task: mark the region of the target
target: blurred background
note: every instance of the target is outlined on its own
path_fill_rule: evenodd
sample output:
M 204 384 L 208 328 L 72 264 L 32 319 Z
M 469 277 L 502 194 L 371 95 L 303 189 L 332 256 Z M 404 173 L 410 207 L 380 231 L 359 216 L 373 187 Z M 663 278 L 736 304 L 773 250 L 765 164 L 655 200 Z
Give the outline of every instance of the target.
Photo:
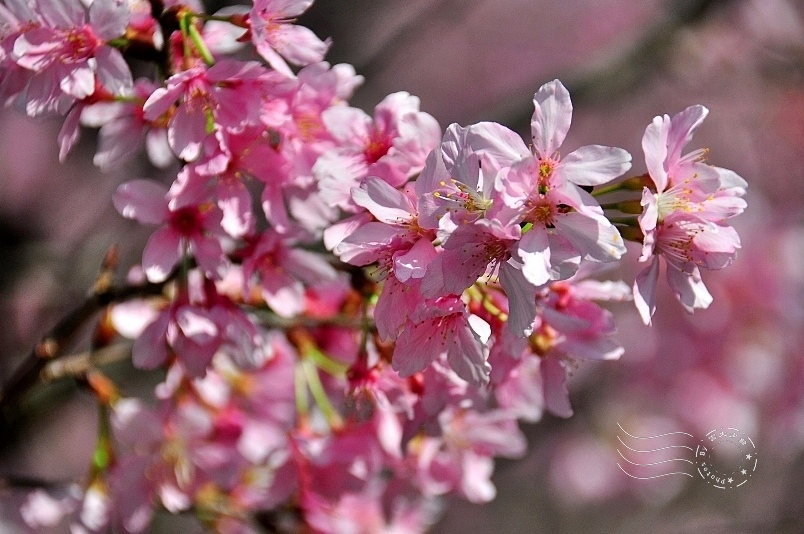
M 587 144 L 619 145 L 634 154 L 634 174 L 646 172 L 640 144 L 643 130 L 655 115 L 676 113 L 693 104 L 705 104 L 711 112 L 688 149 L 710 147 L 709 163 L 735 170 L 749 182 L 748 211 L 734 220 L 744 247 L 732 267 L 703 276 L 715 299 L 710 309 L 688 317 L 667 291 L 662 294 L 652 329 L 643 326 L 631 304 L 614 305 L 625 354 L 619 361 L 581 365 L 570 380 L 574 416 L 566 421 L 549 417 L 524 429 L 531 444 L 525 459 L 497 463 L 497 499 L 484 507 L 452 500 L 434 532 L 575 533 L 804 532 L 804 80 L 804 4 L 799 0 L 564 0 L 318 0 L 300 21 L 334 42 L 328 61 L 352 63 L 367 80 L 351 103 L 368 111 L 387 94 L 401 89 L 421 97 L 422 107 L 445 127 L 452 122 L 498 121 L 528 136 L 533 92 L 543 83 L 559 77 L 571 92 L 575 111 L 566 150 Z M 119 183 L 132 178 L 159 175 L 140 158 L 117 172 L 104 175 L 91 165 L 95 133 L 85 129 L 80 146 L 60 166 L 56 141 L 60 121 L 35 121 L 10 110 L 0 111 L 0 315 L 0 376 L 7 377 L 42 334 L 87 294 L 108 246 L 120 242 L 122 267 L 138 262 L 147 233 L 117 215 L 109 199 Z M 64 481 L 84 478 L 95 433 L 95 405 L 92 398 L 64 383 L 43 393 L 0 438 L 0 531 L 19 503 L 3 486 L 12 477 Z M 642 436 L 682 430 L 699 438 L 719 427 L 736 427 L 752 438 L 760 455 L 757 471 L 742 488 L 721 491 L 700 480 L 678 475 L 648 480 L 631 479 L 618 468 L 618 422 L 629 432 Z M 620 276 L 630 285 L 638 268 L 636 247 L 626 259 Z M 228 3 L 206 2 L 211 12 Z

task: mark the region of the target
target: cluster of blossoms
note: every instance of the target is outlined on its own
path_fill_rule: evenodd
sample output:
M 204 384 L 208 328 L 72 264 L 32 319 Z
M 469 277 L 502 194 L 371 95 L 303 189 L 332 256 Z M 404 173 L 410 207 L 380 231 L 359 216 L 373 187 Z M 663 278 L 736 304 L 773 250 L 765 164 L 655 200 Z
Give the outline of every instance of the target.
M 34 116 L 47 113 L 67 115 L 59 139 L 64 158 L 77 140 L 81 125 L 101 128 L 95 162 L 103 170 L 118 166 L 144 147 L 155 166 L 183 165 L 170 187 L 146 179 L 122 183 L 112 201 L 122 216 L 156 228 L 144 248 L 139 282 L 164 285 L 164 294 L 112 306 L 107 317 L 118 335 L 133 339 L 132 359 L 136 368 L 167 370 L 153 405 L 114 392 L 100 396 L 112 422 L 98 441 L 108 460 L 94 467 L 85 492 L 61 498 L 34 492 L 22 511 L 31 526 L 70 521 L 76 532 L 145 531 L 157 506 L 174 513 L 189 511 L 218 532 L 251 532 L 267 525 L 282 531 L 359 532 L 420 532 L 437 518 L 439 496 L 456 493 L 475 503 L 493 499 L 493 457 L 519 457 L 526 447 L 517 421 L 537 421 L 545 410 L 565 418 L 572 414 L 565 380 L 581 360 L 610 360 L 621 356 L 612 314 L 595 302 L 634 299 L 646 323 L 653 316 L 660 256 L 666 259 L 668 282 L 688 310 L 710 304 L 699 270 L 724 268 L 733 259 L 740 240 L 725 220 L 744 210 L 745 182 L 733 172 L 704 164 L 701 151 L 680 155 L 707 111 L 700 105 L 653 121 L 643 138 L 648 173 L 615 183 L 632 165 L 626 150 L 596 145 L 560 152 L 573 116 L 569 93 L 557 79 L 535 92 L 530 144 L 500 124 L 450 125 L 443 134 L 435 118 L 419 110 L 419 99 L 401 91 L 384 98 L 370 116 L 347 102 L 362 80 L 351 66 L 323 62 L 329 44 L 294 22 L 312 0 L 263 0 L 208 16 L 194 2 L 100 0 L 63 2 L 7 0 L 0 7 L 0 98 Z M 643 243 L 642 261 L 652 262 L 633 285 L 591 278 L 626 254 L 625 239 Z M 157 79 L 133 79 L 127 58 L 154 62 Z M 249 40 L 266 63 L 231 58 Z M 596 197 L 635 191 L 643 196 L 600 205 Z

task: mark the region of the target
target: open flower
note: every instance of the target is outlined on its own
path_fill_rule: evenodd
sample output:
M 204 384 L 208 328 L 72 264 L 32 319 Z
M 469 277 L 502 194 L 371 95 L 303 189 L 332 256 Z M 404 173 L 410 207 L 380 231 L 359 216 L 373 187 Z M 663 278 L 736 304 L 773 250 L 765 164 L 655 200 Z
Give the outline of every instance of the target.
M 696 308 L 706 308 L 713 300 L 701 279 L 700 268 L 712 270 L 723 268 L 732 262 L 740 245 L 739 237 L 733 228 L 725 224 L 725 220 L 742 212 L 747 204 L 742 198 L 746 185 L 745 181 L 733 172 L 703 163 L 706 150 L 696 150 L 682 157 L 681 152 L 708 113 L 705 107 L 699 105 L 689 107 L 671 119 L 668 115 L 657 116 L 647 128 L 643 137 L 643 148 L 650 177 L 655 185 L 655 192 L 648 188 L 643 188 L 642 205 L 644 209 L 638 220 L 644 236 L 641 263 L 652 259 L 651 264 L 638 275 L 634 284 L 634 300 L 644 322 L 649 325 L 655 309 L 655 290 L 659 274 L 659 256 L 663 257 L 667 266 L 667 280 L 680 303 L 690 313 Z
M 625 252 L 625 247 L 617 230 L 604 216 L 602 210 L 593 197 L 579 187 L 599 185 L 611 181 L 630 168 L 630 156 L 624 149 L 594 145 L 581 147 L 562 158 L 559 149 L 565 138 L 571 122 L 572 108 L 568 91 L 557 79 L 542 86 L 534 96 L 534 111 L 531 126 L 534 153 L 527 156 L 512 166 L 505 182 L 507 203 L 521 211 L 521 221 L 532 225 L 519 242 L 518 255 L 522 262 L 522 271 L 530 283 L 538 286 L 552 279 L 564 279 L 572 275 L 577 265 L 576 260 L 563 264 L 550 254 L 559 244 L 559 239 L 566 243 L 582 258 L 598 262 L 617 261 Z
M 61 2 L 37 2 L 26 9 L 18 5 L 3 18 L 13 18 L 19 32 L 13 40 L 5 40 L 10 61 L 32 73 L 26 83 L 20 78 L 17 86 L 29 115 L 35 116 L 47 111 L 64 111 L 65 104 L 86 98 L 95 93 L 98 84 L 111 93 L 118 94 L 132 86 L 131 73 L 121 53 L 106 43 L 124 34 L 131 14 L 126 3 L 119 0 L 95 1 L 87 10 L 79 0 L 65 0 Z
M 147 180 L 134 180 L 120 185 L 113 199 L 115 206 L 124 217 L 135 219 L 142 223 L 164 225 L 150 237 L 143 252 L 143 268 L 149 281 L 156 283 L 166 280 L 175 266 L 181 261 L 186 251 L 190 252 L 207 275 L 213 278 L 220 278 L 228 262 L 218 239 L 226 235 L 221 226 L 222 211 L 201 191 L 182 190 L 174 187 L 169 193 L 163 185 Z
M 291 24 L 294 18 L 300 15 L 312 5 L 313 0 L 256 0 L 249 16 L 252 40 L 259 54 L 275 69 L 289 76 L 294 76 L 285 60 L 293 64 L 303 66 L 322 61 L 330 45 L 329 40 L 323 42 L 309 29 L 302 26 Z

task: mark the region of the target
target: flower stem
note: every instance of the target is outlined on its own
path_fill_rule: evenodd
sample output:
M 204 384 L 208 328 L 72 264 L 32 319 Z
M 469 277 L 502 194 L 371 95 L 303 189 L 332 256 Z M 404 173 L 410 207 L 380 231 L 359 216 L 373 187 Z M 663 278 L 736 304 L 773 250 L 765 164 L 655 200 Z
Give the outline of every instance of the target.
M 197 27 L 193 24 L 189 22 L 188 27 L 189 35 L 201 57 L 208 66 L 214 66 L 215 61 L 211 53 L 204 42 L 202 37 Z
M 606 217 L 611 223 L 616 224 L 626 225 L 632 227 L 639 227 L 638 217 Z
M 309 414 L 309 399 L 307 393 L 305 374 L 302 362 L 298 362 L 295 368 L 294 378 L 295 390 L 295 399 L 296 409 L 301 419 L 306 419 Z
M 640 191 L 645 187 L 650 187 L 653 183 L 648 174 L 644 174 L 639 176 L 630 177 L 625 180 L 618 183 L 596 189 L 591 192 L 591 195 L 596 197 L 619 191 Z
M 602 209 L 617 210 L 629 214 L 642 214 L 643 208 L 639 199 L 633 199 L 631 200 L 626 200 L 618 202 L 599 204 Z
M 317 347 L 312 346 L 306 355 L 312 359 L 317 367 L 333 376 L 344 376 L 348 368 L 348 366 L 329 357 L 318 349 Z
M 318 407 L 321 411 L 331 428 L 338 429 L 343 426 L 343 421 L 341 417 L 334 408 L 329 399 L 318 374 L 318 370 L 313 359 L 306 358 L 301 361 L 301 365 L 305 375 L 307 385 Z
M 98 402 L 98 435 L 96 444 L 92 459 L 92 478 L 95 479 L 106 473 L 111 466 L 114 460 L 114 455 L 113 444 L 110 420 L 109 405 L 103 402 Z

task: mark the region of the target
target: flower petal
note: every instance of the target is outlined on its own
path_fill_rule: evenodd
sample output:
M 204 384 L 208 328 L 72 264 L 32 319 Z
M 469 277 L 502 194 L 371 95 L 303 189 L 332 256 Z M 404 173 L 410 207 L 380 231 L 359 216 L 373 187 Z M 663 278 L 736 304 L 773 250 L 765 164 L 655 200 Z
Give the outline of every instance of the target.
M 643 321 L 646 325 L 650 325 L 652 317 L 656 309 L 656 289 L 659 273 L 659 261 L 658 257 L 654 257 L 653 262 L 636 277 L 633 287 L 634 302 L 639 313 Z
M 606 183 L 624 174 L 631 166 L 631 155 L 626 151 L 620 148 L 595 145 L 590 145 L 579 148 L 563 158 L 556 170 L 565 179 L 578 185 L 585 186 L 594 186 Z
M 695 272 L 691 275 L 682 272 L 669 266 L 667 267 L 667 280 L 676 297 L 688 313 L 693 313 L 694 309 L 705 309 L 711 304 L 713 298 L 700 278 L 700 274 L 696 268 Z
M 572 112 L 572 106 L 569 93 L 559 80 L 553 80 L 540 88 L 534 96 L 534 111 L 531 122 L 531 128 L 533 144 L 540 155 L 546 158 L 551 157 L 562 144 L 570 127 Z
M 524 234 L 518 244 L 516 252 L 522 263 L 522 273 L 529 283 L 535 286 L 539 286 L 550 280 L 551 270 L 549 241 L 547 232 L 545 228 L 540 226 L 534 226 L 531 230 Z
M 156 224 L 166 221 L 168 214 L 167 202 L 165 198 L 167 190 L 163 185 L 151 180 L 132 180 L 119 186 L 113 197 L 113 204 L 121 215 L 126 218 L 133 219 L 146 224 Z
M 170 227 L 164 227 L 157 230 L 149 239 L 144 249 L 143 254 L 142 265 L 148 280 L 153 283 L 157 283 L 165 281 L 182 257 L 182 246 L 180 234 Z

